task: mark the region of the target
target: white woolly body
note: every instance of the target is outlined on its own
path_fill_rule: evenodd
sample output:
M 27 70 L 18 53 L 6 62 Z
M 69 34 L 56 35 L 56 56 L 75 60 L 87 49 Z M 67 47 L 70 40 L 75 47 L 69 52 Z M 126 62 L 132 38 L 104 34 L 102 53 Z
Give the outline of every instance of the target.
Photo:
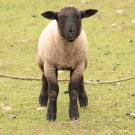
M 38 52 L 39 64 L 42 65 L 48 64 L 54 66 L 58 69 L 69 69 L 67 68 L 75 69 L 77 65 L 84 63 L 86 63 L 87 59 L 87 41 L 85 32 L 82 29 L 81 32 L 77 39 L 73 42 L 69 42 L 62 38 L 59 32 L 58 26 L 56 21 L 51 21 L 48 25 L 43 31 L 39 39 L 38 46 Z

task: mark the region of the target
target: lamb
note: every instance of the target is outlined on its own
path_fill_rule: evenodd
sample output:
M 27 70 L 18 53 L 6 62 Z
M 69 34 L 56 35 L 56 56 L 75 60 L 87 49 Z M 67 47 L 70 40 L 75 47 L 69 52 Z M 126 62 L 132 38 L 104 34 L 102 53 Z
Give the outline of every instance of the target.
M 42 106 L 47 106 L 48 103 L 47 118 L 47 120 L 51 121 L 55 121 L 56 120 L 57 110 L 57 99 L 59 92 L 59 88 L 57 80 L 58 74 L 58 70 L 69 70 L 70 72 L 70 80 L 68 89 L 69 91 L 69 96 L 70 100 L 69 107 L 69 116 L 71 120 L 77 120 L 79 117 L 77 98 L 78 98 L 80 106 L 81 107 L 86 107 L 88 104 L 88 100 L 84 87 L 84 83 L 83 74 L 85 69 L 87 65 L 87 40 L 86 35 L 84 31 L 81 26 L 81 19 L 86 18 L 93 15 L 98 11 L 94 9 L 80 10 L 74 7 L 66 7 L 57 12 L 51 11 L 47 11 L 41 14 L 44 17 L 48 19 L 52 20 L 44 30 L 41 35 L 39 39 L 38 46 L 38 63 L 40 68 L 42 72 L 42 83 L 41 92 L 39 98 L 39 104 Z M 49 99 L 49 104 L 48 102 Z

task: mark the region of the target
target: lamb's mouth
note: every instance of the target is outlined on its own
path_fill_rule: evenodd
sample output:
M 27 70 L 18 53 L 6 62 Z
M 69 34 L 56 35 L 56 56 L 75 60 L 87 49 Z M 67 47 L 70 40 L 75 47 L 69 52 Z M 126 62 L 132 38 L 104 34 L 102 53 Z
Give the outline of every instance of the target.
M 69 38 L 68 41 L 70 42 L 72 42 L 76 39 L 72 38 Z
M 66 35 L 65 40 L 67 40 L 69 42 L 74 42 L 75 38 L 76 37 L 67 37 Z

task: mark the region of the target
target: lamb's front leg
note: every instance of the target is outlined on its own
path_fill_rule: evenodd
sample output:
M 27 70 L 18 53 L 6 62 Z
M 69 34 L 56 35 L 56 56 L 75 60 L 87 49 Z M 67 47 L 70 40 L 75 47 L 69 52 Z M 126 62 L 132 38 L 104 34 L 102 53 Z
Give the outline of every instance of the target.
M 85 91 L 84 84 L 83 75 L 79 84 L 79 95 L 78 96 L 80 107 L 82 107 L 86 108 L 86 107 L 88 104 L 88 99 Z
M 47 67 L 46 70 L 46 72 L 45 72 L 48 84 L 48 96 L 49 100 L 47 114 L 47 120 L 51 121 L 55 121 L 57 113 L 57 98 L 59 91 L 59 89 L 57 81 L 57 72 L 55 68 Z
M 72 83 L 74 82 L 70 82 L 69 86 L 70 85 L 69 93 L 70 99 L 69 112 L 69 116 L 71 120 L 77 120 L 79 117 L 78 107 L 77 102 L 78 92 L 76 88 L 74 87 L 75 83 L 76 82 Z
M 69 84 L 69 95 L 70 99 L 69 112 L 69 116 L 71 120 L 77 120 L 79 117 L 78 106 L 77 101 L 79 90 L 80 82 L 83 75 L 84 68 L 84 64 L 79 65 L 74 71 L 71 71 L 70 83 Z
M 39 99 L 39 104 L 42 106 L 47 106 L 48 98 L 48 87 L 47 80 L 44 74 L 42 76 L 42 85 L 40 94 Z

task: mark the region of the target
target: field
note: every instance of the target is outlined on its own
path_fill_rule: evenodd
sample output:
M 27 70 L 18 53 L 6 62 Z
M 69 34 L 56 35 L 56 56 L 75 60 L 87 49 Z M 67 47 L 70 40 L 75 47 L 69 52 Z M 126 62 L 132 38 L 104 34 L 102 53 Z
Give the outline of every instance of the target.
M 100 10 L 96 15 L 82 21 L 83 27 L 87 34 L 89 43 L 88 62 L 88 67 L 85 73 L 85 80 L 100 80 L 102 81 L 117 80 L 124 78 L 135 76 L 135 0 L 73 0 L 59 0 L 55 1 L 45 0 L 0 0 L 0 73 L 13 75 L 22 77 L 25 76 L 40 77 L 40 71 L 37 65 L 37 43 L 40 33 L 49 21 L 40 16 L 41 13 L 47 10 L 58 10 L 67 5 L 73 5 L 81 9 L 92 8 Z M 69 95 L 63 92 L 67 90 L 68 82 L 59 82 L 60 90 L 58 101 L 58 110 L 56 122 L 48 122 L 46 119 L 46 111 L 37 111 L 38 106 L 38 98 L 40 90 L 41 82 L 37 81 L 25 81 L 0 78 L 0 105 L 3 104 L 12 107 L 12 111 L 6 111 L 0 108 L 0 135 L 135 135 L 135 119 L 126 115 L 126 113 L 135 112 L 135 86 L 135 80 L 132 80 L 114 84 L 110 84 L 94 85 L 90 84 L 85 86 L 89 100 L 89 106 L 85 109 L 79 108 L 80 114 L 80 118 L 78 122 L 71 122 L 68 117 Z M 69 75 L 69 72 L 59 73 L 59 79 L 68 79 Z M 17 118 L 11 118 L 13 114 Z

